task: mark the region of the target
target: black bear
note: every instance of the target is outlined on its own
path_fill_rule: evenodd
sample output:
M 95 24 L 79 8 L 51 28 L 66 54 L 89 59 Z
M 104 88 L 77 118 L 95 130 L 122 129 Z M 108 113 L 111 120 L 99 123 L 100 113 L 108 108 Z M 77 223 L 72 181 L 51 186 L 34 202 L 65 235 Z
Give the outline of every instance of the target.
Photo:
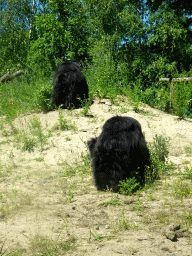
M 87 99 L 88 99 L 88 86 L 85 78 L 78 64 L 74 62 L 68 61 L 66 61 L 59 64 L 55 72 L 54 79 L 54 85 L 52 95 L 52 103 L 56 105 L 58 108 L 62 103 L 62 108 L 64 108 L 79 107 L 82 100 Z
M 102 132 L 97 138 L 93 138 L 87 142 L 91 154 L 93 173 L 95 184 L 98 190 L 104 190 L 111 187 L 113 191 L 117 192 L 119 189 L 119 181 L 128 179 L 134 171 L 139 173 L 140 179 L 143 183 L 145 172 L 146 166 L 150 166 L 150 154 L 142 132 L 140 123 L 134 118 L 128 117 L 115 116 L 106 121 L 103 127 Z

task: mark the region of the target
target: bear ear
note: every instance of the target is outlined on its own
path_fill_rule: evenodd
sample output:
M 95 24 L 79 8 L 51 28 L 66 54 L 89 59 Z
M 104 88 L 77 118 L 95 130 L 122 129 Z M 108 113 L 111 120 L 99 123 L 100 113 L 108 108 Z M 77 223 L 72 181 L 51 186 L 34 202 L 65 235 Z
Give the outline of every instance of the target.
M 87 144 L 89 148 L 90 152 L 91 151 L 93 150 L 97 140 L 97 138 L 93 138 L 87 142 Z

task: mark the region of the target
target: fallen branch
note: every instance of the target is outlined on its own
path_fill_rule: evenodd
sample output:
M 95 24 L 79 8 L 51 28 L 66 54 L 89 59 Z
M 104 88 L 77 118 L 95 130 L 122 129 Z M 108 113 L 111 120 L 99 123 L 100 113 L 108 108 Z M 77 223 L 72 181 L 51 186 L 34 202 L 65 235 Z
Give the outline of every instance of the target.
M 185 78 L 173 78 L 171 81 L 171 83 L 182 81 L 192 81 L 192 77 L 187 77 Z M 169 82 L 171 80 L 168 78 L 160 78 L 159 81 L 165 81 Z
M 25 73 L 24 72 L 20 70 L 16 72 L 11 75 L 10 72 L 9 72 L 0 78 L 0 83 L 2 83 L 6 81 L 9 81 L 15 78 L 16 77 L 21 75 Z

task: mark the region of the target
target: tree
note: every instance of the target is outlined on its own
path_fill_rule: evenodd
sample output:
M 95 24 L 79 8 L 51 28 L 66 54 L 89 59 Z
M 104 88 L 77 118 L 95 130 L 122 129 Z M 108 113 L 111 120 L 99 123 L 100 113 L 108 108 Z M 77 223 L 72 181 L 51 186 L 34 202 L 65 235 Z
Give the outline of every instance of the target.
M 186 16 L 179 16 L 171 9 L 167 3 L 163 3 L 156 12 L 152 14 L 149 20 L 150 25 L 148 30 L 149 36 L 148 45 L 150 49 L 153 54 L 155 60 L 161 58 L 165 58 L 167 63 L 171 63 L 175 62 L 176 66 L 180 68 L 188 69 L 190 67 L 191 59 L 190 48 L 191 50 L 188 31 L 185 26 Z
M 84 60 L 88 57 L 87 51 L 88 47 L 88 38 L 87 21 L 83 7 L 81 2 L 77 0 L 49 0 L 46 8 L 46 12 L 37 16 L 34 22 L 35 32 L 32 39 L 33 39 L 31 46 L 30 53 L 30 61 L 35 64 L 40 65 L 44 61 L 45 66 L 49 66 L 50 71 L 55 69 L 59 61 L 68 59 L 77 61 Z
M 20 0 L 16 1 L 12 0 L 8 0 L 3 2 L 1 0 L 0 11 L 0 65 L 0 69 L 3 74 L 6 71 L 3 69 L 9 69 L 14 67 L 12 66 L 16 64 L 24 67 L 26 60 L 28 44 L 28 26 L 26 17 L 30 17 L 29 5 L 29 1 Z
M 192 30 L 191 32 L 192 19 L 191 14 L 192 16 L 192 2 L 187 0 L 165 0 L 167 1 L 161 0 L 147 0 L 147 4 L 151 9 L 152 12 L 156 12 L 163 3 L 163 2 L 171 9 L 175 11 L 175 15 L 182 18 L 184 15 L 185 17 L 185 18 L 182 23 L 183 23 L 184 28 L 188 30 L 187 32 L 190 39 L 191 41 L 192 39 Z

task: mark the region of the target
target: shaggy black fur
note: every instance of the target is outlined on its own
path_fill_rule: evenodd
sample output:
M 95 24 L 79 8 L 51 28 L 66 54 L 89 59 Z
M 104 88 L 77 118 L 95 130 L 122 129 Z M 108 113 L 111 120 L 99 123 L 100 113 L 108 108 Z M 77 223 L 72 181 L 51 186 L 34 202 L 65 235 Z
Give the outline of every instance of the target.
M 98 190 L 104 190 L 108 187 L 113 189 L 116 193 L 119 189 L 118 185 L 120 181 L 130 177 L 134 171 L 138 170 L 140 177 L 141 181 L 144 181 L 144 177 L 146 165 L 150 167 L 150 156 L 149 151 L 147 146 L 142 132 L 140 123 L 136 120 L 134 118 L 128 117 L 115 116 L 106 121 L 103 127 L 102 132 L 98 138 L 93 138 L 87 143 L 90 151 L 92 160 L 93 174 L 96 186 Z
M 57 107 L 63 103 L 62 107 L 65 108 L 75 107 L 79 107 L 80 103 L 81 100 L 88 99 L 88 86 L 85 78 L 81 71 L 79 66 L 76 62 L 66 61 L 59 64 L 55 72 L 54 79 L 54 86 L 52 96 L 52 103 L 56 105 Z

